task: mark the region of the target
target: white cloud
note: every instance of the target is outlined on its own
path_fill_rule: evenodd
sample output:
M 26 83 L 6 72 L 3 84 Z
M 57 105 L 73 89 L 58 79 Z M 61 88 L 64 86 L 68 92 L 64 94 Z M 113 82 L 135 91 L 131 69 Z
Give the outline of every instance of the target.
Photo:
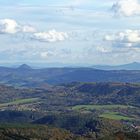
M 139 44 L 140 46 L 140 30 L 126 30 L 124 31 L 108 35 L 107 34 L 104 38 L 104 40 L 109 42 L 111 43 L 113 48 L 114 48 L 114 47 L 119 49 L 119 51 L 134 51 L 134 50 L 136 51 L 140 49 Z
M 48 42 L 52 42 L 63 41 L 67 39 L 68 38 L 68 34 L 65 32 L 58 32 L 55 30 L 51 30 L 47 32 L 43 32 L 35 33 L 34 34 L 33 38 L 37 40 Z
M 18 24 L 15 20 L 9 19 L 4 19 L 0 20 L 0 32 L 2 33 L 6 33 L 13 34 L 19 31 L 19 27 L 20 28 Z
M 52 56 L 56 55 L 55 52 L 49 51 L 45 51 L 40 53 L 40 57 L 43 59 L 47 59 Z
M 31 32 L 35 32 L 36 31 L 35 28 L 31 27 L 33 26 L 23 25 L 23 26 L 17 23 L 15 20 L 11 19 L 1 19 L 0 22 L 0 33 L 14 34 L 18 32 L 27 32 L 25 33 L 29 32 L 27 33 Z
M 140 30 L 125 30 L 127 31 L 117 33 L 117 34 L 110 35 L 106 35 L 105 38 L 106 41 L 115 41 L 125 43 L 127 43 L 128 46 L 131 46 L 133 42 L 134 43 L 140 43 Z
M 29 33 L 36 32 L 36 29 L 34 27 L 27 25 L 26 25 L 22 27 L 22 32 Z
M 129 16 L 140 15 L 140 4 L 138 0 L 118 0 L 117 2 L 113 4 L 112 9 L 115 13 L 116 15 L 123 16 Z
M 43 52 L 41 53 L 40 54 L 41 58 L 48 58 L 48 52 Z

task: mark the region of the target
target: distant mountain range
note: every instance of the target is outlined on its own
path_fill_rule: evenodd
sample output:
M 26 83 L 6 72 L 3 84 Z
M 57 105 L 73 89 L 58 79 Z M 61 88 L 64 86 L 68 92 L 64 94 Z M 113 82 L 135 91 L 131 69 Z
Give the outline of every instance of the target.
M 103 70 L 92 68 L 86 68 L 82 67 L 76 68 L 50 68 L 34 69 L 29 66 L 25 64 L 22 65 L 16 68 L 0 67 L 0 83 L 13 85 L 16 86 L 21 86 L 36 87 L 48 84 L 58 84 L 74 82 L 140 82 L 140 70 Z
M 122 65 L 110 66 L 112 65 L 96 65 L 92 66 L 93 68 L 105 70 L 140 70 L 140 63 L 136 62 L 131 63 Z
M 33 68 L 39 68 L 37 69 L 41 68 L 39 69 L 44 68 L 65 68 L 63 67 L 68 68 L 79 68 L 84 67 L 85 69 L 85 67 L 98 69 L 105 70 L 140 70 L 140 62 L 135 62 L 126 64 L 118 65 L 98 65 L 82 64 L 83 63 L 79 64 L 72 64 L 56 63 L 29 63 L 21 65 L 21 63 L 10 64 L 6 63 L 8 64 L 4 63 L 6 64 L 0 64 L 1 65 L 5 67 L 17 68 L 18 67 L 25 66 L 23 67 L 27 66 L 27 67 L 29 66 Z

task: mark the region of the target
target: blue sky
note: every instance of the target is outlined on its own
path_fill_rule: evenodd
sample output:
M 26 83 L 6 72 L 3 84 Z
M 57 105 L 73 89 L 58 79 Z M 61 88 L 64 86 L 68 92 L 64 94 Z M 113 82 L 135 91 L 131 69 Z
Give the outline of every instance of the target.
M 78 64 L 80 63 L 92 65 L 97 64 L 112 64 L 114 65 L 132 62 L 136 61 L 140 63 L 140 25 L 139 27 L 140 19 L 140 0 L 68 0 L 10 0 L 6 1 L 4 0 L 0 0 L 0 63 L 16 63 L 14 62 L 27 63 L 31 62 L 34 63 L 55 63 Z

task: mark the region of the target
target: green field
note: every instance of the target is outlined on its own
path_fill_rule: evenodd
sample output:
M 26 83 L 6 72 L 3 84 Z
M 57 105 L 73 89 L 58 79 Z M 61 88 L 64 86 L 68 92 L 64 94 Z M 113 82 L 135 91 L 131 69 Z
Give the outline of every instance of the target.
M 117 112 L 107 112 L 109 113 L 105 113 L 99 116 L 99 117 L 108 119 L 117 120 L 132 120 L 134 119 L 126 116 L 121 115 Z
M 38 98 L 29 98 L 25 99 L 18 99 L 14 101 L 6 103 L 0 104 L 0 107 L 4 107 L 12 105 L 16 105 L 21 104 L 31 103 L 36 101 L 40 99 Z
M 124 109 L 130 108 L 134 108 L 135 107 L 124 105 L 77 105 L 71 108 L 74 110 L 92 110 L 96 109 L 94 110 L 107 109 L 115 109 L 119 108 Z

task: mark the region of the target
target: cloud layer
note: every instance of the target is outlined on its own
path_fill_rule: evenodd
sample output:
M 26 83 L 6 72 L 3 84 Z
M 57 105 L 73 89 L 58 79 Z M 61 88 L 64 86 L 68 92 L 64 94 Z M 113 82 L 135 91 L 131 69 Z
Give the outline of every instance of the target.
M 63 41 L 67 39 L 68 38 L 68 34 L 65 32 L 58 32 L 54 29 L 47 32 L 43 32 L 35 33 L 34 34 L 33 38 L 40 41 L 51 42 Z
M 15 34 L 20 32 L 21 33 L 31 33 L 31 36 L 29 36 L 35 40 L 46 42 L 52 42 L 63 41 L 67 39 L 68 39 L 68 34 L 65 32 L 59 32 L 54 29 L 52 30 L 50 30 L 46 32 L 37 32 L 37 28 L 36 30 L 33 26 L 26 25 L 22 25 L 16 22 L 15 20 L 11 19 L 1 19 L 0 22 L 0 33 L 3 34 Z
M 127 43 L 140 43 L 140 30 L 127 30 L 123 32 L 119 32 L 116 34 L 110 35 L 106 35 L 105 38 L 106 41 L 113 41 Z
M 34 61 L 57 62 L 55 61 L 61 62 L 65 61 L 66 63 L 70 62 L 79 63 L 122 63 L 132 61 L 140 61 L 140 30 L 139 26 L 140 20 L 140 0 L 106 0 L 106 2 L 103 0 L 77 0 L 73 1 L 63 0 L 48 0 L 32 1 L 26 0 L 22 1 L 16 0 L 12 0 L 12 2 L 6 2 L 5 0 L 6 5 L 1 2 L 0 3 L 1 10 L 0 15 L 1 18 L 0 23 L 0 57 L 1 61 L 6 60 L 24 61 L 27 60 Z M 115 13 L 116 17 L 111 15 Z
M 116 15 L 123 16 L 129 16 L 140 15 L 140 4 L 138 0 L 118 0 L 117 2 L 113 4 L 112 9 L 115 13 Z
M 0 22 L 0 33 L 14 34 L 18 32 L 26 32 L 27 33 L 34 32 L 37 30 L 33 27 L 28 25 L 23 25 L 23 26 L 17 23 L 15 20 L 11 19 L 1 19 Z

